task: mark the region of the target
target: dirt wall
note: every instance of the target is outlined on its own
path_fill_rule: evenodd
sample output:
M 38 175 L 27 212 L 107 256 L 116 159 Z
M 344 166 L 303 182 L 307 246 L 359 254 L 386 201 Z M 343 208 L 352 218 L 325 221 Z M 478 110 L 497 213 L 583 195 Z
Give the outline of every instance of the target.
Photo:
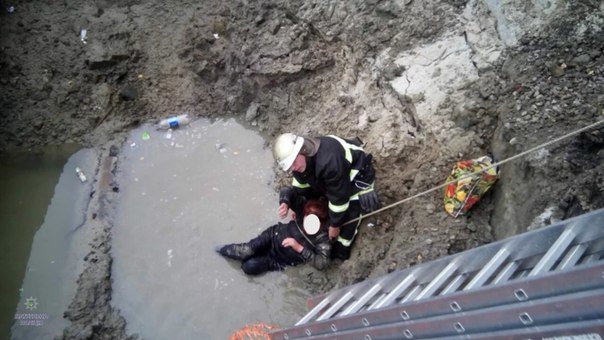
M 127 130 L 144 122 L 183 112 L 195 117 L 235 116 L 270 139 L 287 130 L 305 135 L 333 134 L 360 137 L 374 157 L 378 176 L 377 189 L 384 204 L 389 204 L 442 183 L 457 160 L 478 157 L 490 151 L 501 160 L 562 134 L 604 118 L 603 5 L 597 1 L 512 1 L 495 8 L 497 2 L 476 0 L 384 1 L 271 1 L 260 3 L 244 1 L 163 2 L 134 0 L 125 2 L 99 0 L 78 2 L 24 1 L 16 5 L 13 13 L 0 12 L 0 108 L 0 148 L 6 149 L 72 142 L 103 148 L 120 144 Z M 466 217 L 452 219 L 442 211 L 442 193 L 427 195 L 366 220 L 362 226 L 351 259 L 323 273 L 302 267 L 309 287 L 319 292 L 480 245 L 497 238 L 603 207 L 603 131 L 601 127 L 502 167 L 501 177 L 494 189 Z M 120 321 L 108 327 L 103 318 L 90 328 L 90 320 L 81 317 L 80 329 L 66 330 L 65 337 L 97 338 L 115 328 L 115 337 L 125 337 Z M 289 181 L 279 171 L 280 184 Z

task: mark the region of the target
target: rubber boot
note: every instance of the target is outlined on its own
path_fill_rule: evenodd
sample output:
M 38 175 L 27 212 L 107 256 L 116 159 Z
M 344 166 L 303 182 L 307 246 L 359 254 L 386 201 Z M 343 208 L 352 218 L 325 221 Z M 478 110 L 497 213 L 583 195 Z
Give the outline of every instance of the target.
M 216 249 L 217 252 L 222 256 L 236 260 L 244 261 L 245 260 L 252 256 L 254 252 L 248 243 L 243 243 L 239 244 L 231 244 L 225 245 Z

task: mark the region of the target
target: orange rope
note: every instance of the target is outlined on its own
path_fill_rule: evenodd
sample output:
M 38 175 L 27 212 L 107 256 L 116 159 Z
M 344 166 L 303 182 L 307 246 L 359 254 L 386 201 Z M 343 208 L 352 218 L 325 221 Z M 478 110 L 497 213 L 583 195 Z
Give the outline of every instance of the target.
M 261 323 L 260 324 L 248 325 L 232 334 L 229 338 L 229 340 L 270 340 L 269 332 L 277 327 Z

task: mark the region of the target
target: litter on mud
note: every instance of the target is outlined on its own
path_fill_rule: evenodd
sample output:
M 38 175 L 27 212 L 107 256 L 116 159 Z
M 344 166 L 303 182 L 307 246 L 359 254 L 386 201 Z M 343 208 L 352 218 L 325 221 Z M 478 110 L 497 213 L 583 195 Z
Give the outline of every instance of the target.
M 157 125 L 157 128 L 160 129 L 166 130 L 167 129 L 175 129 L 189 124 L 190 122 L 189 118 L 187 114 L 182 114 L 174 117 L 170 117 L 160 121 Z
M 76 167 L 75 170 L 76 173 L 81 182 L 86 182 L 87 179 L 85 175 L 82 170 L 78 167 Z
M 86 40 L 87 38 L 87 29 L 81 29 L 80 32 L 80 41 L 84 44 L 88 43 L 87 42 Z
M 484 156 L 477 159 L 461 161 L 456 164 L 446 182 L 450 182 L 460 178 L 460 180 L 450 184 L 446 187 L 444 197 L 444 207 L 446 212 L 454 218 L 467 213 L 493 185 L 497 179 L 498 175 L 498 169 L 492 166 L 493 162 L 492 158 L 488 156 Z M 469 176 L 467 175 L 481 171 L 478 175 Z
M 258 324 L 247 325 L 241 329 L 232 334 L 229 338 L 229 340 L 266 340 L 270 339 L 269 332 L 276 329 L 276 327 L 262 323 Z

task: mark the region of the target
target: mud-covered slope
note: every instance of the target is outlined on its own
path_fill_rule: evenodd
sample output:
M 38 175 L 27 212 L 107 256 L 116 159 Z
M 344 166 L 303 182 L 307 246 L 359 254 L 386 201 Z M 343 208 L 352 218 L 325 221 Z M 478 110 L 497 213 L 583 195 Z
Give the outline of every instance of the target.
M 597 1 L 484 1 L 480 0 L 324 1 L 205 1 L 201 2 L 99 1 L 72 4 L 43 1 L 20 2 L 13 13 L 0 12 L 0 149 L 7 149 L 73 141 L 100 148 L 120 144 L 126 131 L 139 123 L 182 112 L 195 116 L 237 116 L 270 139 L 281 132 L 359 136 L 375 157 L 380 197 L 386 205 L 443 183 L 455 161 L 493 153 L 500 160 L 604 118 L 604 86 L 603 51 L 604 5 Z M 456 252 L 560 219 L 603 207 L 603 128 L 599 128 L 504 165 L 497 186 L 465 217 L 453 220 L 443 212 L 441 192 L 427 195 L 372 217 L 362 225 L 351 259 L 323 273 L 304 267 L 308 286 L 318 292 Z M 89 320 L 82 317 L 80 324 L 66 333 L 66 338 L 78 333 L 77 326 L 92 338 L 124 324 L 86 329 Z M 74 302 L 81 314 L 96 301 L 93 295 L 91 304 Z M 288 183 L 283 173 L 277 172 L 281 183 Z M 81 29 L 86 29 L 86 39 L 80 40 Z

